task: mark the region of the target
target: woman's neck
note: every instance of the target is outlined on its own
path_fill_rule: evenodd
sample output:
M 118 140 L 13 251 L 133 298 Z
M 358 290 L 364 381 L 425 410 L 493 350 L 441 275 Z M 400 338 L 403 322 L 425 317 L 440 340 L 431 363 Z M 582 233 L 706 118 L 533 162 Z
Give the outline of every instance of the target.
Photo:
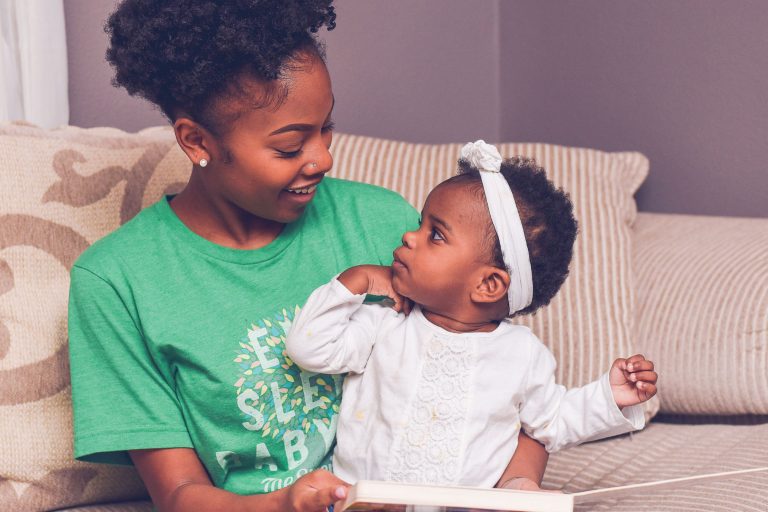
M 466 318 L 467 319 L 459 319 L 454 316 L 440 313 L 422 308 L 422 313 L 428 321 L 448 331 L 458 333 L 491 332 L 498 328 L 499 322 L 490 320 Z
M 222 198 L 213 197 L 205 190 L 194 172 L 186 186 L 170 203 L 172 210 L 191 231 L 213 243 L 234 249 L 256 249 L 264 247 L 276 239 L 284 227 L 282 223 L 258 217 L 243 210 Z

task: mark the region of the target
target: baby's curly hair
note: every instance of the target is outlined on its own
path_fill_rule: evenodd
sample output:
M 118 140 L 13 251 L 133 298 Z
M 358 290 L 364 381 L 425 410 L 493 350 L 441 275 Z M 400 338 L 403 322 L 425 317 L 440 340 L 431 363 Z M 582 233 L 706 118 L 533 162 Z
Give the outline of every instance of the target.
M 250 104 L 251 109 L 277 105 L 287 93 L 287 86 L 275 87 L 292 64 L 299 64 L 309 56 L 324 57 L 323 47 L 312 35 L 325 25 L 329 31 L 335 28 L 336 13 L 331 0 L 124 0 L 109 18 L 104 28 L 111 40 L 105 57 L 115 69 L 114 85 L 125 87 L 130 94 L 142 97 L 157 105 L 172 123 L 181 110 L 215 133 L 227 124 L 214 107 L 217 100 L 229 97 L 243 97 L 245 92 L 240 79 L 245 75 L 266 86 L 261 99 Z
M 533 300 L 529 306 L 511 315 L 516 316 L 531 313 L 548 304 L 560 288 L 568 275 L 578 228 L 569 196 L 547 179 L 545 171 L 532 159 L 515 157 L 502 161 L 501 172 L 512 190 L 522 222 L 530 257 L 533 283 Z M 468 184 L 481 200 L 483 205 L 487 204 L 479 171 L 466 160 L 462 159 L 458 162 L 458 175 L 451 178 L 447 182 Z M 495 266 L 506 270 L 498 237 L 488 215 L 484 252 L 489 255 L 489 261 Z

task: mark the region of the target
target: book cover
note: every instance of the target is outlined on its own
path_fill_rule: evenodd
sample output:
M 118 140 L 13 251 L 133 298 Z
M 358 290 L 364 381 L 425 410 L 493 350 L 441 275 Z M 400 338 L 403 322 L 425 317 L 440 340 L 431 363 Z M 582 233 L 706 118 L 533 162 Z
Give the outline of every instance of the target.
M 768 471 L 768 467 L 708 474 L 572 493 L 537 492 L 469 487 L 439 486 L 376 481 L 360 481 L 351 487 L 347 498 L 336 512 L 374 511 L 393 512 L 459 512 L 482 511 L 555 512 L 572 512 L 575 505 L 665 489 L 671 489 L 716 480 L 735 478 L 751 473 Z

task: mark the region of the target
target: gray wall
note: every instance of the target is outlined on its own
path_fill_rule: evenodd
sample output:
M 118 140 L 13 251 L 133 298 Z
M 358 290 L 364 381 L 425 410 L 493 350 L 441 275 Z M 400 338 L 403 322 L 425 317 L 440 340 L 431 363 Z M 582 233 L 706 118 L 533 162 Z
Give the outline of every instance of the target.
M 640 150 L 651 158 L 651 174 L 637 196 L 640 209 L 650 211 L 768 217 L 768 167 L 763 163 L 768 140 L 768 2 L 719 0 L 593 0 L 542 2 L 535 0 L 336 0 L 339 26 L 325 36 L 337 103 L 335 119 L 340 131 L 420 142 L 456 142 L 479 138 L 495 141 L 538 141 L 619 150 Z M 101 27 L 115 0 L 66 0 L 70 74 L 70 124 L 85 126 L 110 125 L 131 131 L 164 122 L 159 113 L 146 104 L 109 85 L 111 71 L 102 58 L 107 43 Z
M 500 140 L 499 123 L 499 89 L 498 0 L 336 0 L 339 25 L 326 35 L 328 61 L 337 102 L 334 114 L 338 128 L 345 132 L 427 143 L 462 141 L 473 139 Z
M 116 4 L 116 0 L 64 0 L 69 66 L 70 124 L 83 127 L 111 126 L 130 131 L 166 123 L 164 117 L 147 102 L 132 98 L 122 89 L 111 87 L 112 70 L 105 60 L 105 52 L 108 44 L 107 37 L 103 30 L 104 23 Z
M 552 142 L 614 150 L 638 149 L 650 158 L 652 171 L 637 196 L 641 210 L 768 217 L 768 48 L 768 3 L 763 0 L 623 0 L 581 0 L 565 2 L 518 1 L 501 3 L 501 72 L 502 107 L 501 132 L 504 139 Z

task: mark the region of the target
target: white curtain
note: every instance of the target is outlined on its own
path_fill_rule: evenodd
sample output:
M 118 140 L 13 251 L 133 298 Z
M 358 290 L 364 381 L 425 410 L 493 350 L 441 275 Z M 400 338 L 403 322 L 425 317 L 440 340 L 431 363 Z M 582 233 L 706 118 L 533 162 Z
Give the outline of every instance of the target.
M 0 122 L 18 120 L 25 120 L 44 127 L 51 128 L 67 124 L 69 117 L 67 59 L 63 0 L 0 0 Z

